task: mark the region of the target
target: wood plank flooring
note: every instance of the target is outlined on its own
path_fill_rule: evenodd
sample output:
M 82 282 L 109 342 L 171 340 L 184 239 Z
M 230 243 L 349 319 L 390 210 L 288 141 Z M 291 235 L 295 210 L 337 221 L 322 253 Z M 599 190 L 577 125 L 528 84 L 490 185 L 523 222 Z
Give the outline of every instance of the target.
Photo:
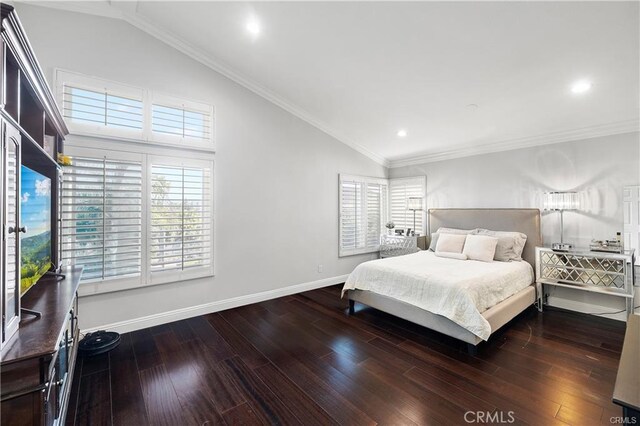
M 355 316 L 347 316 L 347 301 L 339 299 L 340 285 L 124 334 L 120 346 L 108 354 L 78 360 L 66 425 L 197 425 L 210 424 L 399 425 L 440 425 L 465 424 L 465 420 L 479 424 L 592 425 L 610 424 L 622 411 L 610 402 L 624 334 L 624 323 L 595 317 L 553 310 L 540 314 L 532 308 L 524 312 L 480 347 L 477 356 L 468 356 L 460 342 L 357 303 Z

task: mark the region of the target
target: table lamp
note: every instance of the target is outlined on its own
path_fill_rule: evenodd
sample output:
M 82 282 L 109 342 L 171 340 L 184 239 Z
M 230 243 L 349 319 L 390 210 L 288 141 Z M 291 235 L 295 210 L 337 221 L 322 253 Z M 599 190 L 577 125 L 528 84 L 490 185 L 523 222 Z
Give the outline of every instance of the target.
M 551 247 L 554 250 L 561 250 L 565 251 L 573 248 L 573 245 L 564 242 L 563 233 L 563 212 L 569 210 L 579 210 L 579 201 L 577 192 L 546 192 L 544 195 L 544 200 L 543 202 L 544 210 L 551 211 L 560 211 L 560 222 L 561 232 L 560 243 L 553 243 Z
M 421 197 L 408 197 L 407 200 L 407 210 L 409 210 L 413 211 L 414 218 L 413 223 L 413 230 L 415 236 L 416 224 L 416 211 L 422 211 L 423 209 L 423 198 Z

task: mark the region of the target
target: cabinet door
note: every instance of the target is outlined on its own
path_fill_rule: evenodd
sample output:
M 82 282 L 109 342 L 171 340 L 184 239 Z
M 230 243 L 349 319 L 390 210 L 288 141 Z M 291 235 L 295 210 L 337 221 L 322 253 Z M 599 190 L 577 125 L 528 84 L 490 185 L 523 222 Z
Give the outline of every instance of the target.
M 3 246 L 4 255 L 3 276 L 3 344 L 18 330 L 20 307 L 20 244 L 19 231 L 20 223 L 19 219 L 20 209 L 20 132 L 4 121 L 3 125 L 4 131 L 3 143 L 4 169 L 3 180 L 4 196 L 3 200 L 4 204 L 3 233 L 4 237 Z

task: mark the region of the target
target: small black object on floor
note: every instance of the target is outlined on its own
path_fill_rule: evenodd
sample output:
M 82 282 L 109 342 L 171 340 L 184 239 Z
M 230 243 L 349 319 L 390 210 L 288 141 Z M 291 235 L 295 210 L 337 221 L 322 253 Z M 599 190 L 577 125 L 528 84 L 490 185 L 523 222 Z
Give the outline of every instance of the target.
M 120 337 L 119 333 L 113 332 L 109 332 L 102 330 L 101 330 L 87 334 L 79 343 L 78 351 L 81 356 L 85 357 L 89 357 L 101 354 L 110 351 L 119 345 L 120 341 Z

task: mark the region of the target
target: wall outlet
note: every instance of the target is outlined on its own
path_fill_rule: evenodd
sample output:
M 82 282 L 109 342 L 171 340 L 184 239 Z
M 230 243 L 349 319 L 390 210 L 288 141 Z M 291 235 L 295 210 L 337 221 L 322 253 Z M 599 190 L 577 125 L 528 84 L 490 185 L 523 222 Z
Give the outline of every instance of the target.
M 322 273 L 323 271 L 323 265 L 321 264 L 319 264 L 317 268 L 318 273 Z

